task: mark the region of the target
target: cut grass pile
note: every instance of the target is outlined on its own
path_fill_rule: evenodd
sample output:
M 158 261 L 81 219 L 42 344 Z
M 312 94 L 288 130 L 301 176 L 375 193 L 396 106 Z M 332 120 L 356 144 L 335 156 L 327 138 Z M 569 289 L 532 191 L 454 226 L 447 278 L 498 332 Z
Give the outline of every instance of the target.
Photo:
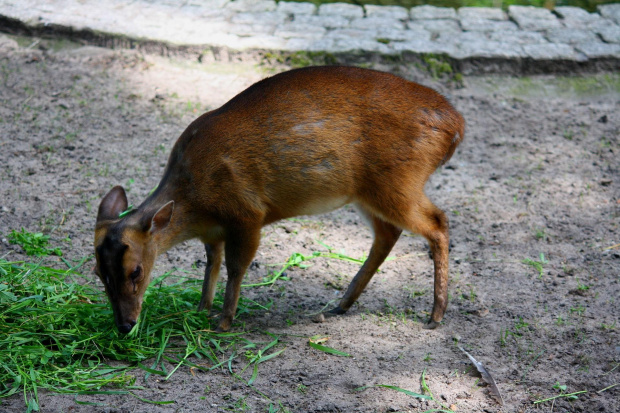
M 100 290 L 88 285 L 86 279 L 74 269 L 61 270 L 42 265 L 43 259 L 36 263 L 0 259 L 0 378 L 0 399 L 22 392 L 29 412 L 38 410 L 38 390 L 42 388 L 60 393 L 88 394 L 108 386 L 124 389 L 137 397 L 134 377 L 129 372 L 139 367 L 148 374 L 157 374 L 169 378 L 182 364 L 204 370 L 209 370 L 221 366 L 235 357 L 259 345 L 243 338 L 244 332 L 219 334 L 212 331 L 213 322 L 206 313 L 194 311 L 200 298 L 201 280 L 175 274 L 173 282 L 164 283 L 165 279 L 174 275 L 170 271 L 152 282 L 145 296 L 145 305 L 138 324 L 128 335 L 120 336 L 114 327 L 112 313 L 106 297 Z M 243 298 L 238 309 L 242 313 L 265 307 Z M 222 295 L 218 292 L 213 306 L 221 309 Z M 121 365 L 110 366 L 109 361 L 122 361 Z M 168 372 L 164 361 L 175 367 Z M 265 361 L 258 358 L 249 364 Z M 276 344 L 271 336 L 271 348 Z

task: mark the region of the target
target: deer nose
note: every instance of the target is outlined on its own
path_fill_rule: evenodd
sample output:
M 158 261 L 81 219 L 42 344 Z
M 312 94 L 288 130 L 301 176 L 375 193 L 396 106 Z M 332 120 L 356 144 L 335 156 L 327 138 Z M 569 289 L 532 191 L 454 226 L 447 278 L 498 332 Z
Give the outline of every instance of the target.
M 129 333 L 136 324 L 136 320 L 128 320 L 126 323 L 122 324 L 118 324 L 117 327 L 120 333 L 125 334 Z

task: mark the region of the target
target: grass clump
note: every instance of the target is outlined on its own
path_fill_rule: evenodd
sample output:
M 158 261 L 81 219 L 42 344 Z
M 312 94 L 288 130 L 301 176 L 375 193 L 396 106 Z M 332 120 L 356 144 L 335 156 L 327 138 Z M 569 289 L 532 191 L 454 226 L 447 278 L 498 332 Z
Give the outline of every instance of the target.
M 166 273 L 153 282 L 145 295 L 145 306 L 138 325 L 128 335 L 120 336 L 114 327 L 112 313 L 104 293 L 88 284 L 88 280 L 73 269 L 60 270 L 37 263 L 0 259 L 0 389 L 0 399 L 22 393 L 28 411 L 38 411 L 38 390 L 44 389 L 59 393 L 86 394 L 131 394 L 145 401 L 136 394 L 135 379 L 130 370 L 141 369 L 148 375 L 155 374 L 169 378 L 182 364 L 204 370 L 216 368 L 229 361 L 223 355 L 239 345 L 249 348 L 258 346 L 241 337 L 245 332 L 216 334 L 212 330 L 212 321 L 205 312 L 195 312 L 195 304 L 200 300 L 201 280 L 184 276 L 176 276 L 174 282 L 163 284 L 165 279 L 172 276 L 172 272 Z M 240 313 L 263 307 L 249 300 L 241 299 Z M 265 361 L 266 353 L 264 348 L 260 358 L 252 361 L 247 365 Z M 214 307 L 221 308 L 222 296 L 218 291 Z M 200 367 L 188 360 L 190 356 L 202 360 Z M 101 390 L 107 386 L 124 389 L 120 392 Z M 163 362 L 175 367 L 169 372 Z M 110 361 L 126 362 L 113 366 Z M 172 403 L 169 401 L 150 402 L 158 404 Z
M 296 51 L 298 52 L 268 52 L 263 55 L 263 66 L 285 65 L 291 68 L 300 68 L 312 66 L 334 65 L 339 63 L 337 58 L 332 54 L 325 52 Z
M 8 236 L 8 241 L 12 244 L 16 244 L 21 246 L 26 254 L 30 256 L 42 256 L 53 255 L 62 256 L 62 252 L 60 248 L 49 248 L 48 245 L 50 236 L 42 233 L 31 233 L 22 228 L 20 232 L 13 230 L 11 232 Z
M 444 55 L 430 54 L 425 54 L 422 58 L 424 67 L 433 78 L 433 79 L 438 80 L 442 79 L 454 82 L 458 86 L 462 86 L 463 82 L 462 74 L 460 73 L 454 68 L 450 58 Z
M 549 263 L 548 262 L 545 258 L 544 253 L 540 253 L 540 261 L 538 261 L 528 258 L 522 260 L 522 264 L 523 263 L 535 269 L 539 273 L 539 277 L 542 277 L 544 274 L 544 265 Z
M 3 333 L 0 338 L 0 397 L 7 397 L 19 392 L 23 393 L 29 411 L 38 410 L 38 388 L 44 388 L 62 393 L 86 391 L 110 384 L 122 385 L 131 382 L 129 377 L 102 363 L 107 351 L 102 349 L 100 340 L 108 340 L 117 334 L 111 331 L 108 317 L 107 328 L 102 329 L 104 321 L 101 312 L 109 313 L 99 292 L 90 287 L 66 282 L 67 277 L 75 279 L 76 273 L 54 269 L 37 264 L 21 262 L 11 262 L 0 259 L 0 323 Z

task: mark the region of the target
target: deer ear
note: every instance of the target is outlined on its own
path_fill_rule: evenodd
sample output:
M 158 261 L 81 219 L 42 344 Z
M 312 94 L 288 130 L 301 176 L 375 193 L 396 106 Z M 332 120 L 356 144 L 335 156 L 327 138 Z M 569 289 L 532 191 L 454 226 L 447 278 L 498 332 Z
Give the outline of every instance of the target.
M 174 201 L 170 201 L 160 208 L 154 215 L 151 220 L 149 231 L 153 234 L 162 230 L 168 225 L 171 219 L 174 208 Z
M 127 209 L 128 203 L 125 191 L 122 186 L 114 186 L 104 197 L 101 202 L 98 210 L 97 221 L 118 219 L 120 213 Z

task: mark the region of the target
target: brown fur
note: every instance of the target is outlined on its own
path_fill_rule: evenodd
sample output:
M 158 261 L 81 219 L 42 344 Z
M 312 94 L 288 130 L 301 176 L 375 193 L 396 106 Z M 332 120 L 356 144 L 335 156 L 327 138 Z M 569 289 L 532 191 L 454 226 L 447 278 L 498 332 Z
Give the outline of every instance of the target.
M 259 245 L 261 226 L 292 216 L 325 212 L 349 203 L 357 204 L 373 225 L 375 237 L 369 257 L 352 282 L 335 312 L 343 313 L 353 304 L 389 253 L 403 229 L 423 235 L 429 241 L 435 265 L 435 296 L 430 326 L 435 326 L 442 320 L 447 304 L 448 252 L 448 222 L 444 213 L 432 204 L 423 191 L 426 181 L 436 168 L 449 160 L 464 135 L 464 120 L 445 98 L 433 90 L 387 73 L 349 67 L 315 67 L 285 72 L 257 83 L 218 109 L 200 116 L 183 133 L 174 146 L 158 189 L 134 212 L 119 220 L 117 214 L 126 208 L 127 202 L 123 189 L 117 186 L 103 199 L 99 211 L 95 241 L 98 264 L 105 261 L 108 273 L 116 268 L 119 288 L 115 313 L 118 327 L 130 330 L 140 312 L 141 300 L 155 257 L 179 242 L 198 237 L 206 246 L 208 261 L 199 309 L 210 309 L 224 252 L 228 274 L 223 314 L 219 326 L 221 330 L 229 330 L 236 310 L 242 278 Z M 128 245 L 127 250 L 114 253 L 101 247 L 107 237 L 106 247 L 118 242 Z M 140 265 L 144 275 L 137 283 L 127 279 Z

